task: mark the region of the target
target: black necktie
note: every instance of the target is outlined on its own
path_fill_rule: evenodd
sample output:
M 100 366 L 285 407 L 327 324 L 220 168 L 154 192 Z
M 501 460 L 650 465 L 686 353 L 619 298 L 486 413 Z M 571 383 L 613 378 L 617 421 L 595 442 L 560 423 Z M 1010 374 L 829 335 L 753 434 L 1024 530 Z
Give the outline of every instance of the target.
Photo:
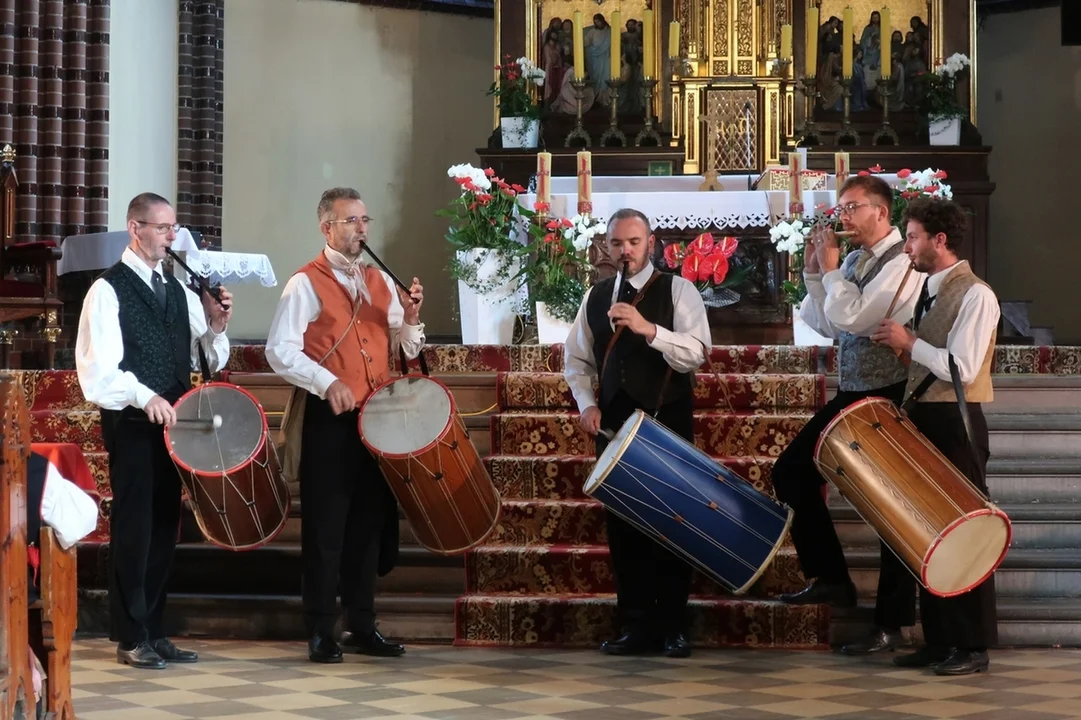
M 152 274 L 152 287 L 158 302 L 162 309 L 166 308 L 167 300 L 166 289 L 161 274 L 155 270 Z
M 935 296 L 930 296 L 926 282 L 921 290 L 915 311 L 914 322 L 914 327 L 917 329 L 922 318 L 930 309 L 935 299 Z
M 636 294 L 634 287 L 628 282 L 624 281 L 620 292 L 619 299 L 622 302 L 631 302 Z

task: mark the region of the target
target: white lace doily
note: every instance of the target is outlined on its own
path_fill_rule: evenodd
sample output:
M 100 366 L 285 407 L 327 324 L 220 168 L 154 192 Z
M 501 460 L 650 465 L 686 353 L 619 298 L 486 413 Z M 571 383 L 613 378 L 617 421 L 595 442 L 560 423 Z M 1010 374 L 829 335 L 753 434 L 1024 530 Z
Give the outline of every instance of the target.
M 249 253 L 240 253 L 202 250 L 204 251 L 189 252 L 185 260 L 192 270 L 214 283 L 231 284 L 246 283 L 258 281 L 265 287 L 273 287 L 277 285 L 276 277 L 270 261 L 266 255 Z

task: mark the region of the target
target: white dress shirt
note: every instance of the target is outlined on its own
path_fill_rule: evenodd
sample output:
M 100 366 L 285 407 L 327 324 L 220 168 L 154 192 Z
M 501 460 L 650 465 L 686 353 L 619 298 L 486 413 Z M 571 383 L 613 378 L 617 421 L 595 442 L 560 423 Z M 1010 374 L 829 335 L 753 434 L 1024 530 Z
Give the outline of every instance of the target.
M 99 278 L 91 286 L 83 302 L 75 351 L 77 375 L 84 397 L 89 401 L 107 410 L 121 410 L 128 405 L 142 409 L 157 394 L 138 380 L 133 373 L 121 371 L 119 365 L 123 357 L 123 342 L 119 319 L 119 302 L 114 289 L 106 280 Z M 198 369 L 198 344 L 202 344 L 211 372 L 219 372 L 229 360 L 229 342 L 225 332 L 216 333 L 209 326 L 202 302 L 194 292 L 184 286 L 191 336 L 191 368 Z M 162 262 L 153 270 L 128 247 L 120 260 L 152 289 L 152 272 L 162 273 Z
M 706 361 L 706 353 L 712 342 L 705 306 L 696 286 L 677 274 L 672 281 L 672 297 L 674 309 L 674 327 L 670 329 L 657 325 L 655 337 L 649 347 L 661 351 L 666 362 L 676 372 L 694 372 Z M 593 384 L 599 372 L 594 359 L 593 346 L 593 334 L 585 314 L 591 288 L 586 293 L 577 315 L 571 327 L 564 347 L 565 377 L 580 411 L 596 406 Z M 653 264 L 647 263 L 646 267 L 627 281 L 636 290 L 641 290 L 653 273 Z
M 974 381 L 988 353 L 992 334 L 1000 320 L 1000 307 L 996 296 L 988 286 L 981 283 L 969 287 L 962 299 L 957 318 L 947 336 L 947 348 L 936 348 L 922 339 L 916 339 L 911 352 L 912 360 L 929 369 L 938 378 L 947 382 L 952 381 L 948 363 L 948 355 L 953 354 L 963 385 Z M 928 295 L 934 298 L 946 277 L 958 266 L 960 262 L 927 278 Z
M 66 550 L 93 531 L 97 525 L 98 508 L 96 502 L 86 492 L 64 477 L 52 462 L 48 462 L 40 509 L 40 515 L 42 522 L 53 530 L 61 547 Z M 30 542 L 37 542 L 37 538 L 31 538 Z
M 265 352 L 270 367 L 289 382 L 323 399 L 328 389 L 338 378 L 330 371 L 304 353 L 304 335 L 309 324 L 317 319 L 322 309 L 321 302 L 306 274 L 298 271 L 287 282 L 269 330 Z M 404 324 L 404 311 L 393 281 L 386 272 L 380 271 L 391 293 L 388 320 L 391 352 L 396 353 L 400 343 L 408 359 L 413 359 L 419 355 L 425 343 L 424 324 L 412 325 Z M 342 256 L 328 246 L 323 251 L 331 262 L 335 277 L 346 289 L 355 302 L 370 302 L 370 294 L 364 284 L 362 272 L 352 275 L 338 268 L 344 267 Z
M 869 337 L 886 316 L 886 312 L 911 262 L 903 252 L 891 259 L 861 291 L 857 285 L 844 279 L 841 268 L 823 274 L 804 273 L 808 293 L 799 309 L 801 319 L 819 334 L 836 340 L 842 331 L 855 335 Z M 912 319 L 919 293 L 925 274 L 912 270 L 891 318 L 905 325 Z M 893 246 L 904 241 L 899 231 L 891 227 L 891 233 L 870 248 L 872 256 L 863 267 L 859 279 L 870 272 L 883 254 Z

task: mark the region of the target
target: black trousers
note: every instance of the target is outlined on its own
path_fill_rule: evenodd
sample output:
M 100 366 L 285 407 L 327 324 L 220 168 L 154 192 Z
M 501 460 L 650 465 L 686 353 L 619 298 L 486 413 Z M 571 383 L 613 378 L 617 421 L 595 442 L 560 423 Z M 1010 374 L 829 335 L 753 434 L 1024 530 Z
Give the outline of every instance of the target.
M 791 534 L 804 575 L 808 578 L 819 578 L 826 582 L 841 583 L 850 582 L 849 571 L 841 545 L 822 494 L 822 487 L 826 481 L 814 463 L 814 451 L 822 431 L 848 406 L 867 397 L 884 397 L 899 404 L 903 398 L 905 382 L 870 391 L 839 391 L 801 430 L 777 460 L 773 470 L 772 480 L 777 498 L 791 507 L 794 511 Z M 894 630 L 915 624 L 917 582 L 914 576 L 885 544 L 880 542 L 880 571 L 876 597 L 875 622 L 879 627 Z
M 628 631 L 652 633 L 684 633 L 686 625 L 686 607 L 689 595 L 692 569 L 685 561 L 610 511 L 606 510 L 608 542 L 616 579 L 618 608 L 621 625 Z M 690 398 L 660 409 L 655 419 L 686 440 L 693 442 L 693 418 Z M 602 412 L 601 427 L 616 432 L 639 407 L 628 395 L 620 392 Z M 596 450 L 598 459 L 609 443 L 603 435 L 596 437 Z
M 340 593 L 348 631 L 364 635 L 375 628 L 374 596 L 379 567 L 381 538 L 386 522 L 397 522 L 396 504 L 377 463 L 359 437 L 357 409 L 334 416 L 327 401 L 309 394 L 305 408 L 299 476 L 302 514 L 302 601 L 306 627 L 309 635 L 318 632 L 331 637 L 336 621 L 336 600 Z
M 164 439 L 164 426 L 150 422 L 144 411 L 129 407 L 121 411 L 100 411 L 103 441 L 109 456 L 111 490 L 113 495 L 110 518 L 110 639 L 127 645 L 164 638 L 163 619 L 166 601 L 166 587 L 178 538 L 181 507 L 181 485 L 179 471 L 168 454 Z M 164 398 L 173 404 L 179 398 L 180 392 L 167 394 Z
M 949 598 L 937 597 L 921 587 L 920 594 L 920 611 L 925 640 L 928 646 L 972 650 L 985 649 L 998 643 L 997 612 L 993 574 L 990 578 L 969 592 Z M 989 433 L 981 405 L 977 403 L 968 404 L 975 452 L 970 448 L 959 406 L 953 403 L 916 403 L 909 413 L 910 420 L 946 458 L 981 491 L 987 494 L 986 469 L 989 456 Z

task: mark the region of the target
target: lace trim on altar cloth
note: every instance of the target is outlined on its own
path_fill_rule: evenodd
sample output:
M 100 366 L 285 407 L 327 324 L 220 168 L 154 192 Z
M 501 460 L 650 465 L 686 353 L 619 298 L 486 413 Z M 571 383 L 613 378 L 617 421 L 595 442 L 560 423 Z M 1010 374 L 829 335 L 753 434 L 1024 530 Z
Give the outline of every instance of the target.
M 273 287 L 277 285 L 276 277 L 269 258 L 265 255 L 260 254 L 211 251 L 198 251 L 197 253 L 189 252 L 186 261 L 193 271 L 215 283 L 230 284 L 253 282 L 257 279 L 263 287 Z

